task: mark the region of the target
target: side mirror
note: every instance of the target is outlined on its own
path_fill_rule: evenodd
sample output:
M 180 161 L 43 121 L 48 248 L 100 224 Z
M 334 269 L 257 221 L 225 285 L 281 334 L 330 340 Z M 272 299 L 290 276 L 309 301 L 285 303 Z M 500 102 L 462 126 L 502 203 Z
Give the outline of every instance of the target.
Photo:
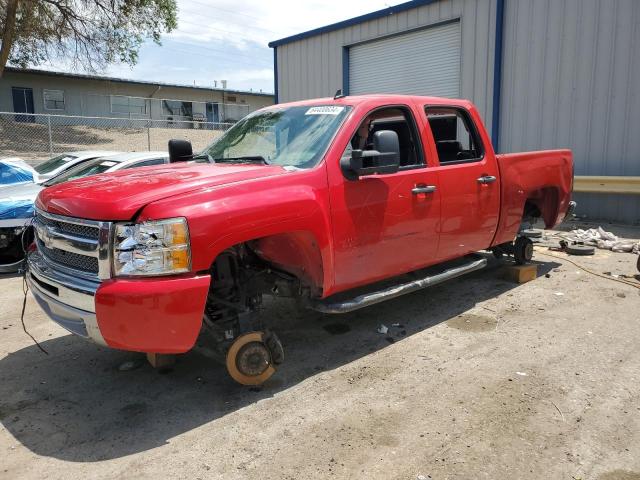
M 345 177 L 348 180 L 356 180 L 361 176 L 377 174 L 390 174 L 399 171 L 400 157 L 399 139 L 396 132 L 391 130 L 381 130 L 374 133 L 373 138 L 373 150 L 353 150 L 351 158 L 343 158 L 341 161 L 341 168 Z
M 192 160 L 191 159 L 193 156 L 193 150 L 192 145 L 189 141 L 177 139 L 173 139 L 168 141 L 168 147 L 169 159 L 170 163 Z

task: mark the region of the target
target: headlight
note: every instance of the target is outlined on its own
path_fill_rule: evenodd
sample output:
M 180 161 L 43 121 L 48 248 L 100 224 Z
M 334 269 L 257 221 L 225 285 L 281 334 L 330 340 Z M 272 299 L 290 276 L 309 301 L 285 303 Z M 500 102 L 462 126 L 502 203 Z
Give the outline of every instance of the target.
M 115 276 L 142 276 L 176 274 L 190 271 L 191 261 L 188 226 L 185 218 L 175 218 L 163 220 L 152 221 L 136 224 L 115 224 L 113 260 Z

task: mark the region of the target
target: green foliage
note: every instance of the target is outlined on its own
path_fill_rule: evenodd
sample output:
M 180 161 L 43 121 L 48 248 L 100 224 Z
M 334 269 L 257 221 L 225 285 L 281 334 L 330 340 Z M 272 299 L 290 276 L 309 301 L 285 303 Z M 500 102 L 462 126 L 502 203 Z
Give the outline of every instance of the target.
M 115 62 L 120 62 L 132 65 L 137 64 L 139 48 L 145 40 L 150 39 L 159 45 L 162 33 L 172 31 L 177 25 L 177 8 L 175 0 L 17 0 L 18 4 L 13 31 L 11 37 L 8 63 L 24 68 L 38 65 L 51 60 L 61 60 L 72 67 L 95 71 Z M 7 39 L 5 29 L 12 22 L 7 18 L 8 6 L 12 0 L 0 0 L 0 32 L 5 32 L 4 38 Z M 0 64 L 0 73 L 4 66 Z

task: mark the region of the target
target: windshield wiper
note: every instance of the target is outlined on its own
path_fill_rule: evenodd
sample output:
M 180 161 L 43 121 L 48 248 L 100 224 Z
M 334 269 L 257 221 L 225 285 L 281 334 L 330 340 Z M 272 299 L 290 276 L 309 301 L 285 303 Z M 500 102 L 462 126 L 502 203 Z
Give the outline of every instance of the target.
M 219 158 L 213 159 L 214 163 L 227 163 L 225 162 L 234 163 L 254 163 L 258 162 L 268 166 L 271 163 L 262 156 L 257 155 L 255 156 L 249 156 L 231 157 Z
M 201 153 L 192 157 L 191 157 L 190 161 L 203 159 L 209 161 L 207 162 L 212 162 L 212 159 L 210 155 L 206 153 Z

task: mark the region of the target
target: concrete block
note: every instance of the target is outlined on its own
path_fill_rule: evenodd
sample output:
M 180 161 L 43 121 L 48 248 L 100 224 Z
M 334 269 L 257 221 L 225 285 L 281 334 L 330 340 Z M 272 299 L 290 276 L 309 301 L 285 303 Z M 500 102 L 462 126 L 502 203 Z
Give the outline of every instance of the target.
M 517 265 L 505 267 L 504 272 L 504 278 L 509 281 L 522 284 L 528 282 L 537 278 L 537 265 L 533 264 L 528 264 L 526 265 Z
M 157 369 L 161 369 L 170 368 L 175 365 L 175 360 L 176 356 L 171 354 L 147 353 L 147 359 L 151 366 Z

